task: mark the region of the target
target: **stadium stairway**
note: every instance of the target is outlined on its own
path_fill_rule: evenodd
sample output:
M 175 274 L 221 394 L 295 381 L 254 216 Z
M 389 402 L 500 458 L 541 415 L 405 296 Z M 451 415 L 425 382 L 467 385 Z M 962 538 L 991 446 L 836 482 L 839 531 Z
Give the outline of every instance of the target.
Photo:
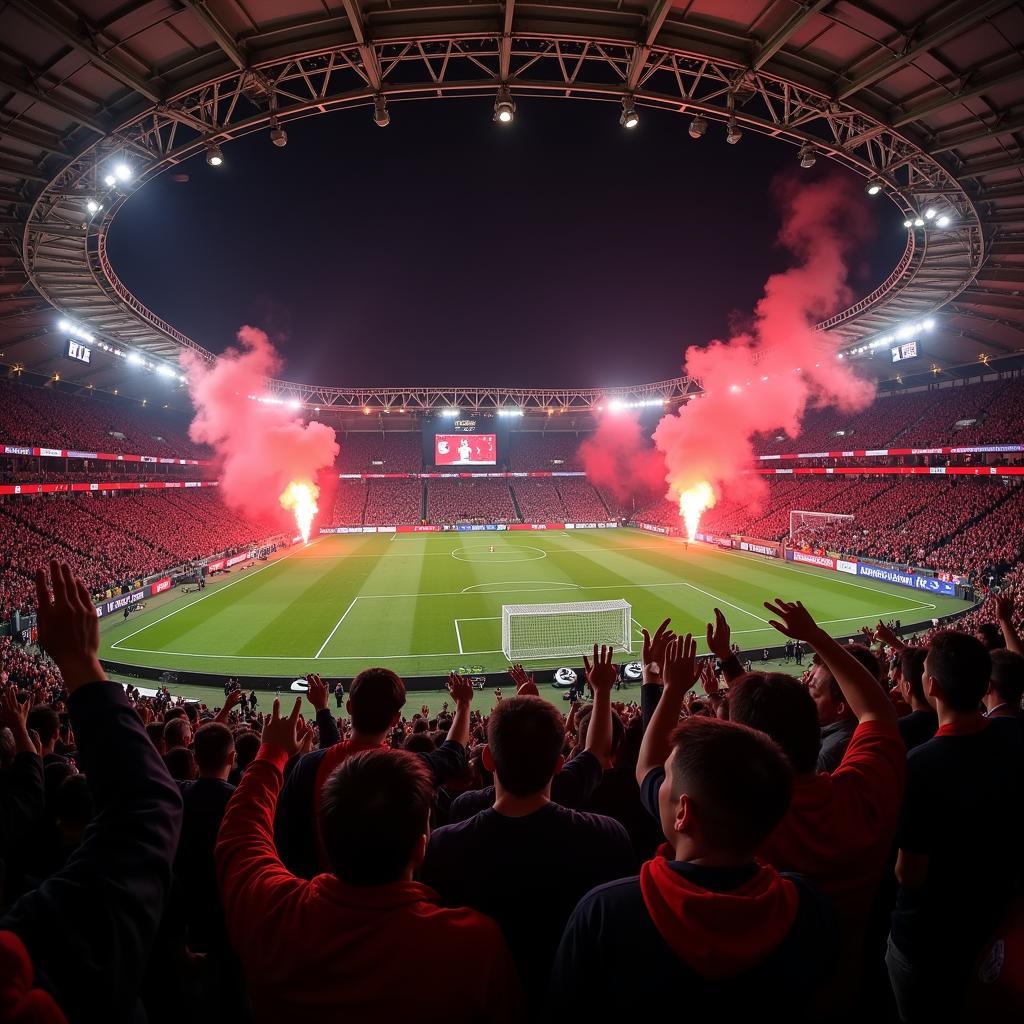
M 511 484 L 508 487 L 509 493 L 512 504 L 519 522 L 525 522 L 525 518 L 519 505 L 514 489 Z

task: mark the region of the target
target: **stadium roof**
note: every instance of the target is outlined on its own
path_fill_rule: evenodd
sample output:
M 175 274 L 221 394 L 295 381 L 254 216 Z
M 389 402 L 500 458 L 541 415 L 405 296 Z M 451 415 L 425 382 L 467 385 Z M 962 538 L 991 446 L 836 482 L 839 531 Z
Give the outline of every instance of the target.
M 56 309 L 105 342 L 158 364 L 188 347 L 207 357 L 207 350 L 150 311 L 121 283 L 106 257 L 106 231 L 125 198 L 151 178 L 215 143 L 315 114 L 359 106 L 367 118 L 403 101 L 450 96 L 545 95 L 658 108 L 713 122 L 734 121 L 838 161 L 876 182 L 892 216 L 910 220 L 905 253 L 884 285 L 827 323 L 851 344 L 942 309 L 927 349 L 937 372 L 991 360 L 1016 362 L 1024 342 L 1024 6 L 1011 0 L 874 0 L 708 0 L 636 2 L 585 0 L 577 4 L 404 0 L 141 0 L 7 0 L 0 17 L 0 361 L 106 388 L 126 383 L 115 358 L 74 369 L 62 356 Z M 551 404 L 553 393 L 464 388 L 396 390 L 388 401 L 421 406 L 445 404 L 453 391 L 480 402 Z M 271 389 L 285 400 L 352 407 L 382 401 L 385 393 L 279 383 Z M 686 392 L 686 382 L 675 381 L 622 392 L 672 399 Z M 567 392 L 564 401 L 578 409 L 607 399 L 594 391 Z M 949 228 L 938 230 L 936 215 L 914 228 L 930 209 L 950 217 Z M 123 163 L 131 180 L 114 174 Z

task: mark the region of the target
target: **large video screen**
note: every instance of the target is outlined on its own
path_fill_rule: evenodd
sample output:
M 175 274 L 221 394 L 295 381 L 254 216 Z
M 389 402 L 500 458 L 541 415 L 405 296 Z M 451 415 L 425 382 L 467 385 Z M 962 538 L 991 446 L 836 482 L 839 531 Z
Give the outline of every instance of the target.
M 434 461 L 436 466 L 494 466 L 497 460 L 497 443 L 495 434 L 466 434 L 436 433 L 434 437 Z
M 892 361 L 897 362 L 918 357 L 918 345 L 916 341 L 911 341 L 895 347 L 891 348 Z
M 431 415 L 423 422 L 423 466 L 454 471 L 474 471 L 486 467 L 502 468 L 507 457 L 505 448 L 508 438 L 508 423 L 506 418 L 500 418 L 488 413 L 463 411 L 457 413 L 449 411 Z

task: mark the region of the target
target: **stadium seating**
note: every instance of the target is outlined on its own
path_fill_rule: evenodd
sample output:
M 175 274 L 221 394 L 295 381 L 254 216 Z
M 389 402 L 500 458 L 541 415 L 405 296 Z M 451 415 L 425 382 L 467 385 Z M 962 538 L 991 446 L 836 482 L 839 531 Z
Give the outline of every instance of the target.
M 427 482 L 427 520 L 434 525 L 452 524 L 462 521 L 481 521 L 501 523 L 509 523 L 518 521 L 508 482 L 500 480 L 471 480 L 467 481 L 431 480 Z
M 422 470 L 422 442 L 420 432 L 364 432 L 349 431 L 338 435 L 340 453 L 336 464 L 340 472 L 355 473 L 375 473 L 418 472 Z
M 212 452 L 188 439 L 189 416 L 185 413 L 149 407 L 110 396 L 85 397 L 3 381 L 0 385 L 0 443 L 31 444 L 70 450 L 199 458 L 210 458 Z
M 15 608 L 28 610 L 34 593 L 32 578 L 36 567 L 55 556 L 70 563 L 96 596 L 184 562 L 259 541 L 279 531 L 278 522 L 255 520 L 226 508 L 217 493 L 199 489 L 161 492 L 122 492 L 113 497 L 86 495 L 39 497 L 0 504 L 0 532 L 5 540 L 0 552 L 0 619 L 6 619 Z

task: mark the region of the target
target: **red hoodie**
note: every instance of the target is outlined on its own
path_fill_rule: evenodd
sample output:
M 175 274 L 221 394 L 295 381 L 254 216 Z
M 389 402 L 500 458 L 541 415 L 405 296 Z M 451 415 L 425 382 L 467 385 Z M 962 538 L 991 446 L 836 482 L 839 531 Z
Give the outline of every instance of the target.
M 0 931 L 0 1020 L 6 1024 L 67 1024 L 66 1017 L 50 993 L 34 986 L 34 968 L 27 950 L 19 936 L 10 931 Z
M 383 886 L 353 887 L 326 873 L 307 881 L 291 874 L 280 861 L 273 840 L 273 818 L 287 756 L 280 748 L 262 746 L 228 805 L 214 853 L 228 933 L 244 968 L 257 1021 L 278 1024 L 283 1020 L 443 1021 L 447 1024 L 483 1020 L 506 1021 L 521 1019 L 521 994 L 508 950 L 497 924 L 473 910 L 440 908 L 434 891 L 417 882 L 398 882 Z
M 640 882 L 644 903 L 658 932 L 679 958 L 702 977 L 714 979 L 740 975 L 756 967 L 780 945 L 792 929 L 799 906 L 799 894 L 794 883 L 782 877 L 771 866 L 759 866 L 752 878 L 737 888 L 724 892 L 708 890 L 695 884 L 669 866 L 670 848 L 663 846 L 657 855 L 641 867 Z

